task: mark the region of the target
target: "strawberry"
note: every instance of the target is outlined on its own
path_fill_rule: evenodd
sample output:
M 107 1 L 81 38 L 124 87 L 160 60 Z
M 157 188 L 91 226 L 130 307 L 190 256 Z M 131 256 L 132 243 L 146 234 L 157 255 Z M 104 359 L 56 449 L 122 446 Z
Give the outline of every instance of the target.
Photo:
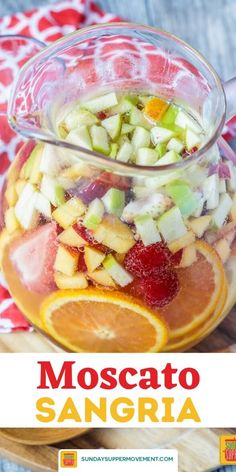
M 84 252 L 80 252 L 79 260 L 78 265 L 78 271 L 81 272 L 87 272 L 87 268 L 84 257 Z
M 172 255 L 167 246 L 163 243 L 156 243 L 148 246 L 144 246 L 142 242 L 138 241 L 130 250 L 127 254 L 124 261 L 125 268 L 133 275 L 137 277 L 147 277 L 159 272 L 162 269 L 173 265 Z
M 132 295 L 136 297 L 141 298 L 149 306 L 154 309 L 160 308 L 170 303 L 177 294 L 179 289 L 179 283 L 178 278 L 176 272 L 172 269 L 167 269 L 160 270 L 160 271 L 154 275 L 150 277 L 142 278 L 137 278 L 127 287 L 127 291 Z
M 182 249 L 178 251 L 174 254 L 172 254 L 172 262 L 175 267 L 179 266 L 180 263 L 182 258 L 183 251 Z
M 51 222 L 39 227 L 36 229 L 27 233 L 20 238 L 13 244 L 10 255 L 11 260 L 15 267 L 23 284 L 27 287 L 29 291 L 40 293 L 47 293 L 51 291 L 55 288 L 54 277 L 54 266 L 57 250 L 57 228 L 56 224 Z

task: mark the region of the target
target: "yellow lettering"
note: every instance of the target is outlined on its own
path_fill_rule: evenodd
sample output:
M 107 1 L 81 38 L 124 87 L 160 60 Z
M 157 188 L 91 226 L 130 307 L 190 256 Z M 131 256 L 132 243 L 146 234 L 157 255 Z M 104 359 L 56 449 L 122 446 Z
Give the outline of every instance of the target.
M 99 406 L 94 404 L 89 398 L 86 398 L 85 401 L 85 421 L 88 422 L 92 422 L 92 414 L 94 414 L 100 418 L 101 420 L 105 422 L 107 418 L 106 409 L 106 397 L 105 399 L 104 397 L 99 399 L 100 401 Z
M 158 403 L 155 399 L 151 398 L 148 398 L 142 397 L 140 398 L 139 399 L 139 409 L 138 407 L 139 421 L 141 422 L 145 422 L 146 415 L 152 422 L 159 422 L 158 418 L 156 414 L 156 413 L 158 409 Z
M 115 399 L 111 404 L 110 410 L 111 412 L 111 417 L 115 420 L 122 423 L 130 421 L 133 418 L 134 414 L 134 406 L 132 400 L 126 397 L 122 397 Z M 127 405 L 129 408 L 122 407 L 122 404 Z M 121 407 L 121 413 L 117 412 L 119 407 Z
M 66 401 L 60 414 L 58 418 L 58 422 L 63 422 L 66 420 L 73 420 L 77 422 L 81 422 L 81 418 L 71 397 L 69 397 Z
M 47 423 L 53 421 L 55 418 L 55 414 L 54 409 L 46 405 L 49 405 L 54 406 L 55 404 L 54 400 L 49 397 L 42 397 L 37 400 L 36 407 L 39 412 L 43 414 L 38 414 L 37 413 L 36 418 L 41 422 Z
M 188 419 L 194 420 L 195 422 L 199 422 L 201 421 L 199 416 L 196 410 L 191 398 L 189 396 L 185 401 L 183 406 L 177 419 L 177 422 L 182 422 Z

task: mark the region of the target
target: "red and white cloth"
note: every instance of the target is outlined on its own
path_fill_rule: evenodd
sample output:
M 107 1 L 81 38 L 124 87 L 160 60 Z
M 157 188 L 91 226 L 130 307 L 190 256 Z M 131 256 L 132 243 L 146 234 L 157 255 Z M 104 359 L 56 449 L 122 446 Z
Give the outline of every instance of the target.
M 26 12 L 0 18 L 0 35 L 7 34 L 19 34 L 31 36 L 45 43 L 51 42 L 82 27 L 98 23 L 105 23 L 119 20 L 119 18 L 111 14 L 103 12 L 92 0 L 65 0 L 52 5 L 46 6 Z M 9 332 L 20 330 L 30 330 L 31 327 L 19 311 L 11 298 L 4 281 L 0 275 L 0 333 Z M 9 129 L 2 138 L 1 134 L 3 149 L 0 155 L 0 183 L 9 165 L 11 160 L 19 146 L 20 142 L 20 138 Z M 0 113 L 4 110 L 5 104 L 1 104 L 2 90 L 7 98 L 15 73 L 14 64 L 6 75 L 6 62 L 2 60 L 0 54 Z M 236 120 L 233 120 L 225 129 L 225 137 L 229 140 L 236 135 Z M 0 127 L 1 121 L 4 118 L 0 116 Z
M 83 27 L 99 23 L 105 23 L 120 20 L 117 16 L 102 11 L 93 1 L 87 0 L 65 0 L 54 4 L 45 6 L 25 12 L 17 13 L 11 16 L 6 16 L 0 19 L 0 35 L 9 34 L 20 34 L 33 37 L 45 43 L 49 43 L 56 40 L 65 35 Z M 0 333 L 6 333 L 21 330 L 31 330 L 30 326 L 18 309 L 11 298 L 2 276 L 0 274 Z M 12 158 L 19 147 L 21 139 L 14 134 L 6 125 L 4 128 L 4 137 L 1 132 L 2 141 L 0 160 L 0 180 L 6 171 Z M 11 64 L 11 70 L 7 64 L 8 69 L 6 72 L 6 62 L 2 60 L 0 54 L 0 97 L 4 89 L 4 96 L 7 97 L 14 77 L 14 64 Z M 0 112 L 5 110 L 5 104 L 0 104 Z M 0 116 L 0 126 L 5 118 Z

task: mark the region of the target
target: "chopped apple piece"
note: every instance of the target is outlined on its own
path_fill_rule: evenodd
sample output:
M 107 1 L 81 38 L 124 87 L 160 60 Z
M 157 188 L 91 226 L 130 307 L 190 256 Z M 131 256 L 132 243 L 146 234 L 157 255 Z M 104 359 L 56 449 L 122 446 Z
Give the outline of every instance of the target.
M 194 243 L 195 239 L 195 234 L 191 230 L 186 233 L 186 234 L 179 238 L 173 241 L 168 244 L 168 247 L 173 254 L 174 254 L 180 250 Z
M 195 218 L 189 221 L 189 225 L 198 238 L 201 238 L 205 232 L 208 228 L 210 224 L 211 220 L 211 216 L 209 215 L 206 215 Z
M 95 151 L 108 155 L 110 152 L 110 147 L 108 135 L 106 129 L 101 126 L 93 125 L 90 129 L 91 136 L 92 142 L 92 146 Z
M 35 208 L 43 215 L 47 218 L 51 218 L 51 204 L 47 198 L 40 192 L 36 192 L 36 197 Z
M 232 221 L 236 223 L 236 193 L 234 193 L 232 201 L 233 201 L 233 202 L 230 212 L 230 217 Z
M 71 225 L 69 227 L 59 234 L 58 239 L 60 242 L 68 246 L 75 247 L 79 248 L 84 246 L 88 244 L 87 241 L 82 238 Z
M 170 198 L 168 196 L 161 193 L 154 192 L 151 190 L 152 193 L 150 195 L 150 189 L 148 195 L 143 198 L 139 198 L 135 200 L 129 202 L 124 209 L 121 218 L 125 221 L 129 223 L 133 222 L 135 217 L 142 215 L 148 215 L 154 218 L 159 216 L 171 207 L 172 203 Z M 143 190 L 148 190 L 145 186 Z M 136 194 L 137 198 L 139 196 Z
M 116 160 L 123 162 L 127 162 L 131 159 L 133 152 L 133 148 L 132 144 L 126 141 L 125 141 L 121 146 L 117 154 Z
M 188 114 L 181 110 L 180 110 L 177 115 L 175 120 L 175 124 L 180 127 L 185 129 L 188 128 L 192 130 L 193 132 L 197 133 L 201 133 L 202 130 L 200 126 L 196 120 Z
M 102 199 L 106 212 L 113 214 L 117 216 L 121 216 L 122 212 L 123 212 L 125 204 L 125 192 L 116 188 L 110 188 L 102 198 Z
M 180 211 L 178 207 L 173 207 L 162 215 L 159 218 L 157 222 L 158 228 L 164 239 L 168 242 L 175 241 L 183 236 L 187 233 L 187 229 L 185 225 Z
M 42 175 L 42 174 L 40 170 L 40 166 L 42 154 L 44 147 L 42 144 L 37 144 L 34 148 L 25 165 L 24 170 L 24 175 L 25 179 L 29 179 L 32 184 L 37 184 L 41 181 Z
M 112 107 L 118 104 L 118 101 L 115 93 L 111 92 L 106 94 L 102 96 L 97 97 L 86 102 L 82 104 L 83 108 L 85 108 L 94 114 Z
M 174 137 L 174 131 L 170 130 L 170 129 L 157 126 L 156 126 L 151 129 L 151 139 L 154 145 L 156 145 L 159 143 L 163 143 L 168 141 L 172 138 Z
M 215 249 L 221 259 L 224 265 L 226 263 L 229 257 L 231 252 L 231 248 L 229 242 L 225 239 L 224 238 L 217 241 L 214 246 Z
M 149 215 L 139 215 L 141 216 L 137 216 L 134 220 L 136 226 L 137 232 L 139 235 L 145 247 L 146 246 L 147 246 L 161 241 L 161 237 L 159 232 L 158 231 L 156 224 L 152 217 Z
M 18 199 L 18 195 L 16 191 L 15 184 L 10 184 L 12 185 L 8 185 L 5 193 L 5 197 L 9 207 L 15 206 L 16 203 Z
M 97 269 L 97 270 L 93 272 L 88 274 L 89 278 L 97 284 L 107 287 L 111 288 L 115 288 L 116 286 L 116 285 L 112 278 L 107 271 L 108 270 L 102 269 Z
M 65 203 L 56 209 L 52 214 L 53 218 L 57 221 L 57 223 L 65 229 L 74 224 L 79 217 L 85 213 L 86 209 L 86 205 L 79 198 L 73 197 Z
M 155 164 L 158 158 L 158 155 L 156 151 L 147 147 L 142 147 L 138 149 L 137 152 L 136 164 L 142 166 L 151 166 Z
M 187 129 L 186 132 L 186 147 L 188 151 L 191 151 L 192 148 L 197 147 L 201 144 L 201 139 L 199 135 L 194 132 L 190 129 Z
M 150 144 L 150 132 L 144 128 L 140 126 L 137 126 L 134 131 L 131 144 L 136 151 L 141 147 L 148 147 Z
M 229 195 L 230 194 L 224 193 L 226 194 L 221 194 L 218 207 L 212 212 L 212 223 L 213 227 L 215 227 L 219 229 L 223 226 L 226 219 L 231 210 L 233 202 Z
M 86 228 L 95 230 L 97 227 L 101 222 L 104 214 L 104 205 L 102 201 L 98 198 L 96 198 L 90 203 L 86 214 L 84 218 L 83 224 Z
M 61 177 L 65 177 L 67 179 L 73 180 L 73 181 L 78 179 L 81 177 L 93 177 L 95 174 L 95 170 L 91 167 L 81 162 L 73 165 L 63 170 L 60 174 Z
M 88 282 L 84 273 L 75 272 L 75 274 L 71 276 L 64 274 L 60 272 L 56 272 L 54 278 L 56 284 L 59 289 L 84 289 L 88 287 Z
M 182 152 L 184 148 L 185 147 L 183 142 L 179 139 L 175 138 L 171 138 L 166 147 L 168 151 L 173 150 L 178 154 Z M 164 143 L 159 143 L 162 144 Z
M 217 174 L 213 174 L 203 181 L 203 190 L 204 196 L 207 201 L 207 209 L 209 210 L 217 208 L 217 207 L 219 203 L 219 177 Z
M 16 217 L 15 214 L 14 208 L 9 208 L 5 213 L 5 225 L 7 230 L 10 234 L 20 228 L 20 226 Z
M 61 272 L 62 273 L 68 276 L 73 276 L 77 270 L 79 258 L 79 254 L 78 252 L 68 248 L 68 249 L 64 246 L 60 244 L 58 247 L 56 258 L 54 266 L 55 271 Z
M 102 221 L 94 232 L 93 234 L 95 239 L 100 243 L 102 243 L 111 249 L 119 253 L 127 253 L 135 243 L 135 239 L 131 230 L 128 226 L 120 221 L 119 218 L 113 215 L 105 215 Z
M 81 126 L 81 127 L 74 129 L 71 130 L 67 136 L 66 141 L 67 141 L 75 145 L 83 147 L 83 148 L 91 150 L 92 149 L 92 145 L 90 135 L 87 126 Z
M 93 114 L 87 110 L 85 110 L 77 106 L 71 110 L 66 116 L 64 120 L 65 122 L 66 127 L 69 131 L 72 129 L 77 128 L 84 125 L 89 126 L 90 126 L 97 123 L 98 122 L 98 118 Z
M 113 279 L 119 286 L 124 287 L 129 284 L 133 281 L 133 277 L 122 267 L 112 255 L 108 255 L 104 261 L 103 264 L 105 268 Z
M 196 248 L 194 244 L 190 244 L 190 245 L 184 248 L 181 260 L 179 267 L 183 268 L 191 266 L 197 259 L 197 253 Z
M 86 267 L 87 265 L 88 272 L 92 272 L 100 266 L 104 259 L 105 259 L 106 255 L 100 251 L 94 248 L 86 246 L 84 250 L 84 256 Z
M 31 183 L 27 183 L 24 188 L 20 195 L 17 203 L 14 210 L 17 219 L 22 227 L 27 230 L 32 229 L 36 226 L 38 222 L 39 214 L 35 207 L 36 200 L 37 196 L 37 192 L 36 192 L 34 187 Z
M 114 140 L 118 139 L 119 135 L 120 135 L 122 122 L 121 115 L 119 114 L 115 114 L 117 115 L 113 115 L 105 119 L 101 122 L 102 125 L 106 130 L 112 139 Z
M 15 189 L 18 196 L 19 197 L 25 187 L 27 182 L 25 181 L 27 180 L 23 180 L 19 179 L 16 183 L 15 185 Z
M 48 175 L 44 175 L 41 182 L 41 189 L 40 187 L 41 192 L 52 204 L 52 205 L 57 207 L 61 205 L 65 202 L 64 193 L 64 188 L 60 185 L 56 179 Z

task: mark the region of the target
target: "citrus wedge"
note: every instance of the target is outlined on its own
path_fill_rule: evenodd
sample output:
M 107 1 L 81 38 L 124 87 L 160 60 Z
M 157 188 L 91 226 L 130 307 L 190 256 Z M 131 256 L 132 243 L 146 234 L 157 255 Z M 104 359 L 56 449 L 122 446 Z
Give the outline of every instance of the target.
M 50 335 L 67 349 L 77 352 L 113 352 L 117 353 L 132 352 L 156 352 L 162 350 L 168 339 L 168 330 L 165 323 L 157 314 L 134 299 L 122 293 L 104 291 L 92 288 L 84 290 L 59 290 L 48 297 L 43 303 L 41 309 L 41 317 L 45 328 Z
M 180 284 L 180 289 L 176 297 L 167 305 L 159 310 L 170 329 L 170 340 L 174 340 L 180 336 L 187 334 L 207 320 L 214 311 L 220 298 L 222 291 L 227 283 L 223 265 L 216 251 L 209 245 L 205 242 L 201 241 L 196 241 L 195 245 L 197 252 L 197 260 L 189 267 L 177 269 L 177 273 Z
M 218 324 L 222 315 L 223 315 L 228 297 L 228 288 L 226 284 L 223 286 L 220 298 L 217 303 L 217 306 L 214 311 L 201 325 L 194 329 L 190 332 L 184 335 L 177 337 L 169 342 L 164 348 L 165 352 L 181 351 L 189 349 L 194 345 L 202 340 L 206 336 L 212 332 Z

